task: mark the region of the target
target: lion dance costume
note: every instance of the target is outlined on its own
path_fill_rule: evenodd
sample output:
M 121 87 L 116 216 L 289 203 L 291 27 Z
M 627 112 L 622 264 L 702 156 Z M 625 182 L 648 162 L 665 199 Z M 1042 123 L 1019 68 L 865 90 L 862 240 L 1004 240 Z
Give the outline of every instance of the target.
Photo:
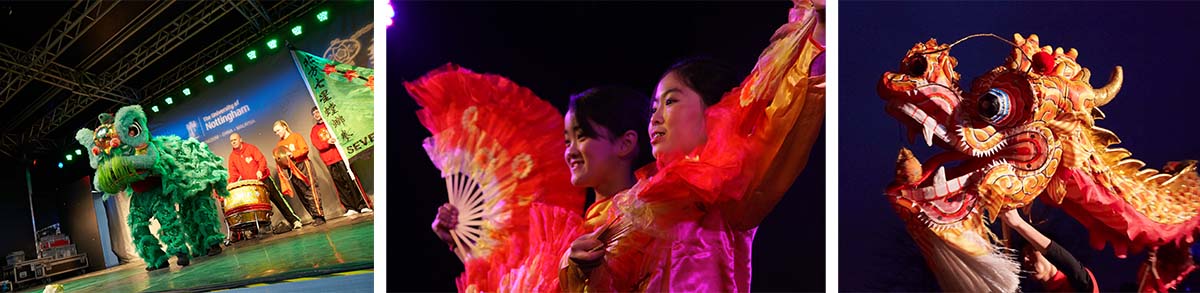
M 797 4 L 791 20 L 761 56 L 749 78 L 707 111 L 709 142 L 688 158 L 646 167 L 638 172 L 639 183 L 609 200 L 595 203 L 581 219 L 582 191 L 569 185 L 569 173 L 562 159 L 562 117 L 549 104 L 501 76 L 477 74 L 450 64 L 404 86 L 422 108 L 417 115 L 434 136 L 425 141 L 425 148 L 447 182 L 452 204 L 463 210 L 452 195 L 479 184 L 483 193 L 496 193 L 495 197 L 483 197 L 480 209 L 490 211 L 481 216 L 459 216 L 459 222 L 480 222 L 479 237 L 466 237 L 474 249 L 456 251 L 466 268 L 458 280 L 459 291 L 533 292 L 598 290 L 637 291 L 749 291 L 750 249 L 757 225 L 772 209 L 804 166 L 824 118 L 824 76 L 809 77 L 810 65 L 825 49 L 811 39 L 818 18 L 811 3 Z M 606 250 L 605 263 L 586 277 L 564 257 L 571 242 L 583 233 L 598 232 Z M 711 247 L 686 241 L 699 231 Z M 712 207 L 713 214 L 700 212 L 694 208 L 698 204 Z M 669 246 L 676 241 L 688 248 L 671 251 Z M 711 255 L 689 261 L 688 256 Z
M 1194 269 L 1189 249 L 1200 228 L 1200 182 L 1194 161 L 1168 163 L 1163 170 L 1143 169 L 1145 162 L 1131 158 L 1129 150 L 1111 147 L 1120 141 L 1114 133 L 1095 124 L 1106 116 L 1099 110 L 1118 94 L 1123 80 L 1122 67 L 1115 67 L 1108 84 L 1096 89 L 1089 84 L 1090 71 L 1077 63 L 1078 50 L 1041 46 L 1036 34 L 1025 38 L 1018 34 L 1009 43 L 1015 47 L 1004 64 L 977 78 L 966 93 L 958 87 L 957 60 L 949 55 L 950 45 L 930 41 L 916 44 L 901 61 L 900 72 L 884 74 L 877 91 L 887 103 L 886 110 L 908 127 L 911 136 L 922 135 L 927 144 L 947 150 L 920 164 L 906 149 L 901 149 L 896 180 L 887 190 L 888 198 L 925 256 L 943 290 L 974 292 L 1013 292 L 1018 285 L 1018 266 L 986 226 L 1004 211 L 1023 207 L 1040 197 L 1046 204 L 1058 207 L 1087 227 L 1093 248 L 1100 250 L 1110 243 L 1118 258 L 1147 249 L 1151 256 L 1138 275 L 1140 291 L 1166 291 Z M 941 165 L 953 161 L 962 161 L 950 170 Z
M 225 236 L 220 231 L 220 219 L 212 193 L 228 197 L 227 183 L 228 173 L 220 157 L 212 153 L 205 144 L 194 139 L 183 140 L 176 136 L 152 137 L 146 127 L 147 119 L 141 107 L 135 105 L 120 108 L 115 116 L 107 113 L 99 115 L 101 125 L 94 130 L 85 128 L 77 132 L 76 139 L 89 150 L 89 164 L 96 169 L 94 184 L 107 197 L 125 190 L 130 197 L 130 214 L 127 220 L 137 252 L 147 264 L 146 270 L 167 268 L 170 256 L 178 256 L 177 264 L 187 266 L 191 257 L 219 254 Z M 161 229 L 157 238 L 149 231 L 149 221 L 153 218 L 159 221 Z M 166 243 L 166 252 L 161 248 Z

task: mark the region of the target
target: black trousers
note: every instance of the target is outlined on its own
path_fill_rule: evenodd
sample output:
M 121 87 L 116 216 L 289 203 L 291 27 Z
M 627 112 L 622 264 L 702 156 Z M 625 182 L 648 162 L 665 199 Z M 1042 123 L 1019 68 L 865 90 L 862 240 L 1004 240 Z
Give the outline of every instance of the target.
M 300 200 L 311 217 L 315 220 L 325 220 L 322 208 L 321 209 L 320 199 L 315 196 L 314 192 L 310 186 L 298 177 L 293 175 L 290 180 L 296 195 Z M 307 166 L 304 162 L 299 162 L 295 164 L 297 166 L 299 173 L 304 174 L 315 184 L 316 182 L 314 176 L 308 176 L 312 174 Z
M 337 192 L 339 200 L 345 209 L 358 211 L 368 207 L 368 206 L 354 179 L 350 176 L 348 168 L 344 161 L 339 161 L 329 166 L 329 170 Z
M 266 187 L 270 200 L 276 207 L 278 209 L 289 225 L 299 220 L 299 218 L 292 209 L 289 203 L 277 189 L 276 186 L 270 177 L 262 179 L 262 182 Z

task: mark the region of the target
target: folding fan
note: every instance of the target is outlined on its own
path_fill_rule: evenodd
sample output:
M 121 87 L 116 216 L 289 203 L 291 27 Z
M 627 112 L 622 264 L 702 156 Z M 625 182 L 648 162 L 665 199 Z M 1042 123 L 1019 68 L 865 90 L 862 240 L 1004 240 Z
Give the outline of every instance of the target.
M 582 225 L 582 218 L 578 213 L 559 207 L 534 203 L 529 210 L 529 242 L 527 256 L 523 258 L 518 266 L 509 266 L 507 270 L 490 270 L 486 271 L 467 269 L 461 279 L 466 280 L 479 277 L 479 273 L 487 274 L 486 280 L 499 280 L 494 288 L 480 288 L 486 291 L 501 293 L 508 292 L 555 292 L 559 290 L 559 280 L 558 275 L 561 259 L 574 240 L 585 232 Z
M 451 232 L 457 246 L 456 253 L 463 261 L 488 256 L 496 250 L 504 250 L 501 262 L 516 262 L 525 254 L 527 241 L 530 203 L 536 202 L 564 208 L 577 214 L 581 213 L 585 191 L 570 185 L 568 168 L 562 158 L 564 147 L 562 143 L 563 119 L 555 108 L 526 89 L 501 76 L 480 74 L 449 64 L 432 71 L 417 81 L 405 83 L 406 88 L 416 102 L 424 108 L 417 112 L 420 121 L 433 135 L 424 141 L 424 148 L 446 182 L 449 203 L 459 210 L 458 225 Z

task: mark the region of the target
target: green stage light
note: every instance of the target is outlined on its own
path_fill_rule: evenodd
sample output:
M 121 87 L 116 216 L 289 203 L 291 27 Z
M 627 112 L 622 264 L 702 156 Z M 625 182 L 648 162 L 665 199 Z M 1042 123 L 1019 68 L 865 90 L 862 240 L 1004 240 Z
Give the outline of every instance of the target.
M 182 91 L 182 93 L 186 96 L 190 96 L 191 94 L 190 88 L 184 88 Z
M 59 168 L 63 168 L 63 166 L 64 166 L 62 162 L 59 162 L 58 165 Z
M 226 64 L 224 65 L 224 69 L 227 73 L 231 73 L 233 70 L 233 65 L 231 64 Z
M 75 152 L 76 155 L 80 155 L 82 154 L 82 150 L 78 149 L 76 149 Z
M 248 52 L 247 51 L 246 55 L 249 60 L 253 60 L 257 58 L 257 54 L 256 50 L 252 50 Z
M 268 49 L 276 49 L 278 46 L 277 41 L 276 39 L 272 39 L 267 42 Z
M 326 10 L 324 11 L 322 11 L 317 14 L 317 18 L 319 21 L 320 22 L 324 22 L 328 20 L 328 11 Z
M 291 31 L 293 35 L 298 36 L 302 34 L 302 27 L 301 25 L 297 25 L 293 27 L 292 26 Z
M 209 83 L 213 83 L 214 81 L 214 76 L 210 74 L 205 77 L 205 81 Z
M 66 155 L 66 160 L 69 161 L 71 161 L 73 159 L 73 155 L 69 154 Z
M 159 107 L 156 105 L 151 107 L 152 111 L 156 113 L 159 112 Z
M 169 105 L 173 104 L 173 99 L 172 97 L 168 97 L 165 99 L 165 103 Z

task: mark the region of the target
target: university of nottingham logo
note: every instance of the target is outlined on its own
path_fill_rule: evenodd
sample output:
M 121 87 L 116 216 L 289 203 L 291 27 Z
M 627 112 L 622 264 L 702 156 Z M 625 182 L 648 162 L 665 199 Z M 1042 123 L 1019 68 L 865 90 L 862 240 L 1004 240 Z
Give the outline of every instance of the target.
M 195 138 L 199 136 L 197 132 L 198 132 L 198 123 L 194 120 L 187 123 L 186 126 L 187 129 L 189 134 L 189 138 Z

